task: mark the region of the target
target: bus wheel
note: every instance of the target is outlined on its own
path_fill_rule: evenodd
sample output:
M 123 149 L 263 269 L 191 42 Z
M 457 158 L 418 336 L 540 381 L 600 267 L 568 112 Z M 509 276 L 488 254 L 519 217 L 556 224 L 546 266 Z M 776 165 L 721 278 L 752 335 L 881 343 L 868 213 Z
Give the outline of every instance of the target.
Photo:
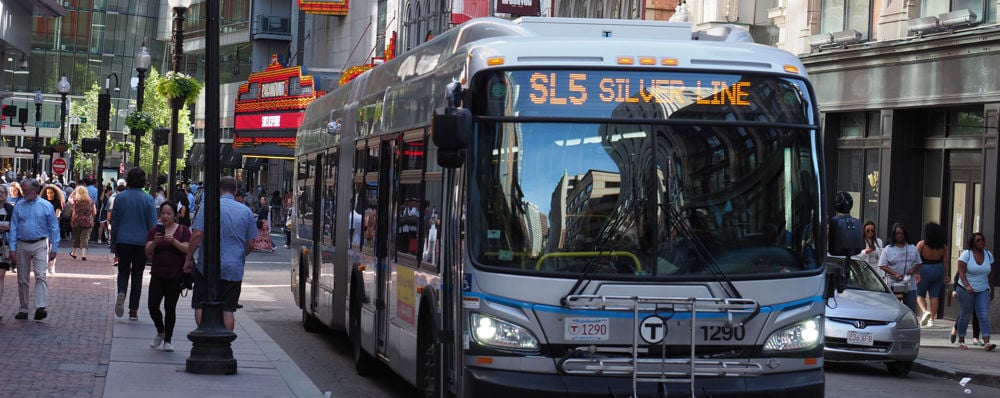
M 306 332 L 312 333 L 316 333 L 322 330 L 324 325 L 315 317 L 310 314 L 303 308 L 302 315 L 302 321 L 303 327 Z
M 350 338 L 355 366 L 356 371 L 360 376 L 365 377 L 372 376 L 377 365 L 376 360 L 368 353 L 364 351 L 361 342 L 361 295 L 358 289 L 352 287 L 349 327 Z
M 440 396 L 439 391 L 439 382 L 440 366 L 438 349 L 439 345 L 435 341 L 434 334 L 430 327 L 425 327 L 420 331 L 418 352 L 420 356 L 419 365 L 418 388 L 420 397 L 429 398 L 437 398 Z

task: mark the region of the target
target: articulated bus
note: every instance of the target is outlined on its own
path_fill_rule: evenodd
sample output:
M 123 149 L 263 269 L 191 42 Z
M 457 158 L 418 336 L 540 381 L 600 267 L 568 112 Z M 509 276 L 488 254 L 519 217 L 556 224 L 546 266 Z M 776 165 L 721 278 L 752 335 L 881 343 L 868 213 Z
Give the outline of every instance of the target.
M 335 89 L 310 105 L 297 137 L 291 289 L 308 330 L 326 327 L 347 331 L 359 373 L 395 372 L 427 397 L 823 396 L 824 388 L 822 331 L 827 279 L 821 260 L 826 251 L 818 112 L 813 91 L 801 63 L 787 51 L 721 38 L 727 29 L 695 33 L 687 23 L 539 18 L 507 20 L 484 18 L 462 24 Z

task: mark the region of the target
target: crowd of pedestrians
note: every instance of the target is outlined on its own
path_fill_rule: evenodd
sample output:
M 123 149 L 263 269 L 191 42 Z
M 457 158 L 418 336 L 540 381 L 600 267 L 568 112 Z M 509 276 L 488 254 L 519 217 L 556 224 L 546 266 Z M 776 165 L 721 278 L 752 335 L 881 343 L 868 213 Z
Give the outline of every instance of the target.
M 240 293 L 246 255 L 255 250 L 274 252 L 275 246 L 270 236 L 271 227 L 275 225 L 289 229 L 286 222 L 292 201 L 288 194 L 283 198 L 276 190 L 270 199 L 260 188 L 250 199 L 232 176 L 220 179 L 220 231 L 221 279 L 216 289 L 208 289 L 201 258 L 196 253 L 203 237 L 205 215 L 198 211 L 204 198 L 203 191 L 194 184 L 184 184 L 178 187 L 172 200 L 168 200 L 162 187 L 150 189 L 144 170 L 132 167 L 123 178 L 103 186 L 91 179 L 63 184 L 56 179 L 30 177 L 8 182 L 5 175 L 0 178 L 0 240 L 0 300 L 4 298 L 3 281 L 8 271 L 16 272 L 19 304 L 15 319 L 27 319 L 33 307 L 35 321 L 48 317 L 48 277 L 55 275 L 57 251 L 61 239 L 72 239 L 72 248 L 68 256 L 87 262 L 88 247 L 92 241 L 109 245 L 117 271 L 115 315 L 123 318 L 127 306 L 129 320 L 137 320 L 146 264 L 151 264 L 147 305 L 157 332 L 149 346 L 166 351 L 173 351 L 172 340 L 178 298 L 186 283 L 194 280 L 192 305 L 196 310 L 196 321 L 200 322 L 201 302 L 209 299 L 208 294 L 216 291 L 223 304 L 223 321 L 232 331 Z M 34 275 L 34 301 L 29 300 L 30 278 Z

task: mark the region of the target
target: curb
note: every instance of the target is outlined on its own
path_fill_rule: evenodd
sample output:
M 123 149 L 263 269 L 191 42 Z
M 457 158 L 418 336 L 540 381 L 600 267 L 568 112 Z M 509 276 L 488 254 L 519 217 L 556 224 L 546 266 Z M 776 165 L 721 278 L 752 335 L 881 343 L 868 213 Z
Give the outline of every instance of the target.
M 972 373 L 965 371 L 960 371 L 953 368 L 947 363 L 922 359 L 918 358 L 913 364 L 912 371 L 932 376 L 941 377 L 953 380 L 957 382 L 965 377 L 971 378 L 970 383 L 974 385 L 996 388 L 1000 388 L 1000 376 L 982 373 Z

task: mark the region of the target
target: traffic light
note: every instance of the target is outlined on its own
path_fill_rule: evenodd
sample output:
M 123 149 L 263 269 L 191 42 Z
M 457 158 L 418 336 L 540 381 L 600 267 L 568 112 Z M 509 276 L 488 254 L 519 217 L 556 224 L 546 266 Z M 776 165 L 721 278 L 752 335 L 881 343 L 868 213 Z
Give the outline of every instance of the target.
M 17 115 L 18 109 L 16 106 L 12 105 L 3 105 L 2 112 L 2 116 L 7 117 L 13 117 Z
M 98 94 L 98 102 L 97 129 L 100 130 L 105 131 L 109 130 L 110 120 L 110 94 Z
M 82 148 L 82 152 L 87 153 L 98 153 L 99 151 L 100 140 L 97 138 L 84 138 L 81 140 Z
M 153 141 L 154 145 L 166 145 L 168 141 L 168 135 L 170 132 L 170 130 L 166 128 L 153 128 Z
M 18 113 L 18 123 L 23 126 L 27 124 L 28 118 L 28 109 L 26 108 L 19 108 L 17 109 Z

